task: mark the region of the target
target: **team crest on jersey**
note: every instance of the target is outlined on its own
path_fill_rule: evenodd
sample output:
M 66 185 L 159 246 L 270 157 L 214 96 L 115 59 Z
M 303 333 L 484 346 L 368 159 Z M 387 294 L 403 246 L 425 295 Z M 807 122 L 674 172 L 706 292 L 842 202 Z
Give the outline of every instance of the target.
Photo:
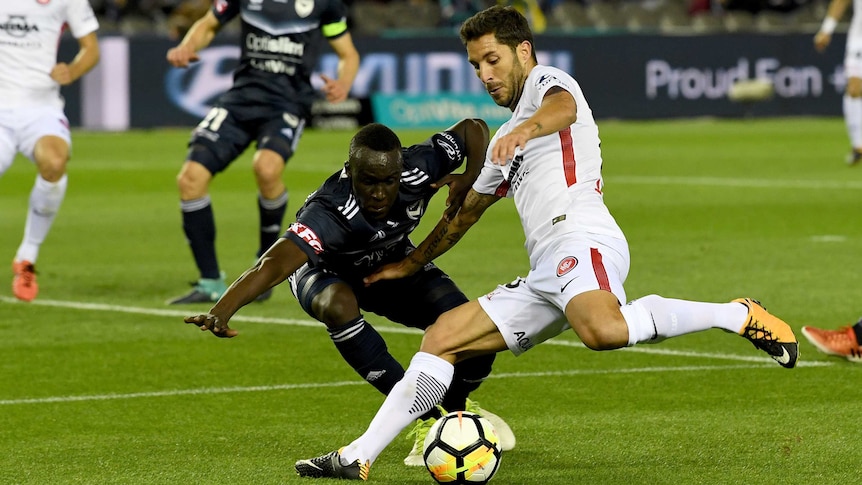
M 314 0 L 295 0 L 295 10 L 298 16 L 302 18 L 307 17 L 311 14 L 314 8 Z
M 407 216 L 412 220 L 418 220 L 422 216 L 423 210 L 422 204 L 422 200 L 417 200 L 415 203 L 407 207 L 406 212 Z
M 571 271 L 577 266 L 578 262 L 577 258 L 573 256 L 568 256 L 561 260 L 557 267 L 556 274 L 559 277 L 563 276 Z

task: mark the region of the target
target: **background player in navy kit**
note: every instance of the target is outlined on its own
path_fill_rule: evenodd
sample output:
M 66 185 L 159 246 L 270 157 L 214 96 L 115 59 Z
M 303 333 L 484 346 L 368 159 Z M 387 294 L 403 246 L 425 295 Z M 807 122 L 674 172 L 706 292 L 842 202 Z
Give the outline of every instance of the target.
M 308 314 L 326 324 L 331 338 L 346 361 L 365 379 L 386 395 L 404 374 L 403 367 L 392 357 L 379 333 L 365 322 L 360 310 L 371 311 L 403 325 L 424 329 L 443 313 L 469 301 L 449 277 L 432 263 L 410 277 L 366 286 L 361 280 L 383 264 L 400 260 L 415 248 L 407 237 L 418 224 L 437 188 L 446 183 L 450 187 L 447 215 L 454 216 L 483 164 L 488 141 L 488 129 L 483 120 L 465 120 L 417 145 L 402 149 L 400 139 L 388 128 L 378 123 L 367 126 L 354 135 L 344 169 L 332 175 L 317 191 L 310 195 L 283 237 L 270 248 L 256 264 L 235 281 L 209 313 L 190 317 L 184 320 L 220 337 L 233 337 L 238 333 L 227 324 L 237 310 L 288 277 L 299 303 Z M 456 367 L 454 385 L 441 403 L 445 410 L 464 410 L 467 396 L 490 372 L 494 357 L 490 355 L 464 361 Z M 478 410 L 494 422 L 506 450 L 515 445 L 514 437 L 506 424 L 487 411 Z M 421 447 L 415 447 L 404 463 L 422 466 Z M 468 164 L 463 174 L 452 174 L 465 157 Z M 431 427 L 427 414 L 418 425 Z
M 169 302 L 178 304 L 216 301 L 227 288 L 215 252 L 215 222 L 208 189 L 212 176 L 227 168 L 254 140 L 257 149 L 252 163 L 259 191 L 260 237 L 259 256 L 278 239 L 289 196 L 282 178 L 285 165 L 295 151 L 316 94 L 309 77 L 317 63 L 323 36 L 340 59 L 337 80 L 322 76 L 324 94 L 331 103 L 345 100 L 359 67 L 359 58 L 346 24 L 347 9 L 340 0 L 291 0 L 287 2 L 272 0 L 215 0 L 212 9 L 194 24 L 179 45 L 167 51 L 167 60 L 176 67 L 185 67 L 198 59 L 197 52 L 209 45 L 223 24 L 240 14 L 242 25 L 240 41 L 241 56 L 231 89 L 222 95 L 193 132 L 186 160 L 177 179 L 180 194 L 183 228 L 200 274 L 191 292 Z M 268 292 L 260 296 L 259 300 L 270 297 Z

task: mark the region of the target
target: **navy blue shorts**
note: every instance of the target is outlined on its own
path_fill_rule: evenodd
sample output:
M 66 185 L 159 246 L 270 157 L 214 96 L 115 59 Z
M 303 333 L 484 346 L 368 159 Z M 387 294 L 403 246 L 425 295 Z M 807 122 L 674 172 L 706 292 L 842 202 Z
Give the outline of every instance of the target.
M 279 154 L 286 163 L 294 152 L 305 125 L 305 120 L 302 116 L 273 107 L 260 104 L 252 105 L 247 103 L 219 102 L 208 113 L 194 130 L 189 145 L 187 159 L 202 163 L 213 175 L 223 171 L 248 148 L 252 141 L 256 141 L 256 148 L 272 150 Z

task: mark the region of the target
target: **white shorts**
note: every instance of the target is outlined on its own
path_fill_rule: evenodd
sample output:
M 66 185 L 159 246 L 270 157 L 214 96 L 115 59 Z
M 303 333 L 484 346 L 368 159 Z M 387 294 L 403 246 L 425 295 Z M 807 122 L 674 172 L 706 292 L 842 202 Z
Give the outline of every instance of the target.
M 42 137 L 51 135 L 63 138 L 71 148 L 71 139 L 68 120 L 64 113 L 62 108 L 49 105 L 41 105 L 4 109 L 0 109 L 0 175 L 8 169 L 18 151 L 33 161 L 33 154 L 37 141 Z
M 508 284 L 499 286 L 493 291 L 477 299 L 480 305 L 498 328 L 512 354 L 519 355 L 538 344 L 563 332 L 570 327 L 564 312 L 567 304 L 574 297 L 585 292 L 600 289 L 612 292 L 621 304 L 627 302 L 623 285 L 630 267 L 630 259 L 627 242 L 623 239 L 590 234 L 570 233 L 562 236 L 540 256 L 535 268 L 530 271 L 524 279 L 520 277 Z
M 853 38 L 848 37 L 848 41 L 846 46 L 844 62 L 845 74 L 847 78 L 853 77 L 858 78 L 862 78 L 862 38 L 852 37 Z

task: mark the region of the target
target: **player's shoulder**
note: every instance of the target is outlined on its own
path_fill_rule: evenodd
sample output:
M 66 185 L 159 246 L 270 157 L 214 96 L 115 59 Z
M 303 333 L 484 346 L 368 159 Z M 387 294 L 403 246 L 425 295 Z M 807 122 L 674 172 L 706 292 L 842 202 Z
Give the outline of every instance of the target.
M 541 92 L 552 86 L 559 86 L 569 90 L 576 89 L 577 83 L 574 78 L 566 72 L 556 67 L 545 65 L 537 65 L 530 73 L 528 77 L 528 84 L 536 90 Z

